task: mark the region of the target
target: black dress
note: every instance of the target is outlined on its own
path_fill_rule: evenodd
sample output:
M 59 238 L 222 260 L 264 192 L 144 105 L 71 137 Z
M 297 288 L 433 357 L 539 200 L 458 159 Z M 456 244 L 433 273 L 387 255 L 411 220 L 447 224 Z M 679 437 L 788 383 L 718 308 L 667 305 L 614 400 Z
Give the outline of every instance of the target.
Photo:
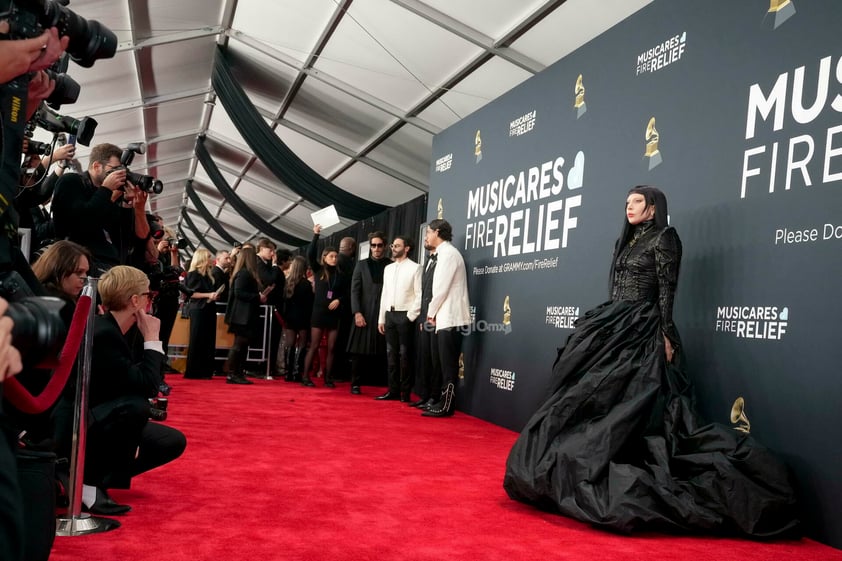
M 188 306 L 190 318 L 190 334 L 187 361 L 184 377 L 196 379 L 208 379 L 212 377 L 215 365 L 216 329 L 216 304 L 206 299 L 189 299 Z M 213 291 L 214 279 L 201 274 L 197 271 L 192 271 L 187 274 L 185 281 L 185 287 L 194 292 L 207 293 Z
M 311 318 L 311 326 L 315 328 L 323 328 L 334 329 L 338 327 L 344 302 L 349 298 L 350 286 L 350 276 L 343 267 L 322 266 L 319 262 L 317 252 L 318 235 L 315 235 L 308 251 L 308 258 L 314 277 L 314 301 Z M 340 305 L 334 310 L 329 309 L 330 302 L 336 299 L 340 300 Z
M 760 537 L 796 534 L 795 499 L 787 470 L 770 451 L 746 434 L 718 424 L 704 424 L 695 411 L 689 381 L 680 367 L 681 347 L 671 315 L 682 246 L 674 229 L 639 224 L 629 245 L 618 252 L 614 265 L 612 300 L 584 314 L 554 364 L 549 398 L 529 420 L 508 456 L 504 485 L 509 497 L 614 531 L 627 532 L 642 530 L 737 533 Z M 677 350 L 673 364 L 665 361 L 664 334 Z

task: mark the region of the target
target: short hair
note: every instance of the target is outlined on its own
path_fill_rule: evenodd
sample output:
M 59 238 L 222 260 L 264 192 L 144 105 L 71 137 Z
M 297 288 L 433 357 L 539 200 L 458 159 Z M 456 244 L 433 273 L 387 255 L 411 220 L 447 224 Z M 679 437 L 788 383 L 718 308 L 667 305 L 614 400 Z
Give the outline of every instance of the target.
M 414 249 L 415 245 L 414 240 L 410 237 L 406 235 L 401 234 L 394 237 L 394 239 L 400 239 L 404 244 L 407 248 Z
M 104 164 L 108 162 L 113 157 L 121 158 L 122 153 L 122 149 L 113 144 L 107 143 L 99 144 L 93 147 L 90 153 L 89 160 L 89 168 L 96 162 Z
M 230 256 L 230 251 L 222 249 L 223 250 L 218 250 L 216 253 L 216 258 L 218 259 L 222 257 L 224 253 L 225 254 L 229 254 Z
M 127 307 L 132 296 L 141 294 L 148 290 L 149 282 L 148 277 L 140 270 L 134 267 L 121 265 L 113 267 L 103 274 L 98 283 L 98 292 L 101 297 L 103 306 L 108 310 L 115 311 L 121 311 Z
M 259 239 L 257 243 L 257 249 L 258 251 L 263 248 L 269 248 L 275 250 L 277 246 L 274 242 L 269 239 L 264 237 Z
M 428 227 L 432 230 L 438 232 L 438 237 L 445 241 L 451 241 L 453 236 L 452 233 L 452 227 L 446 220 L 440 219 L 434 219 L 429 223 Z
M 369 242 L 371 242 L 371 240 L 375 238 L 379 238 L 384 241 L 385 244 L 387 241 L 386 234 L 381 231 L 378 231 L 380 230 L 369 233 L 367 237 Z

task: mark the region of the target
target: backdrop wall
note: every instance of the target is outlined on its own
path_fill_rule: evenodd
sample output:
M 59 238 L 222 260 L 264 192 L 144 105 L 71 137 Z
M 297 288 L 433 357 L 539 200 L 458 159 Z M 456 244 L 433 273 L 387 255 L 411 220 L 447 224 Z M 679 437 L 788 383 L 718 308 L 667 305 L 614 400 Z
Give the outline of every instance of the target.
M 621 228 L 627 191 L 634 184 L 655 184 L 668 194 L 671 221 L 685 244 L 675 317 L 684 341 L 702 412 L 710 419 L 727 424 L 734 399 L 744 397 L 752 434 L 786 458 L 796 474 L 811 534 L 837 547 L 842 546 L 842 522 L 837 515 L 842 500 L 840 403 L 842 399 L 839 283 L 842 278 L 842 55 L 838 34 L 842 20 L 842 3 L 828 0 L 713 2 L 659 0 L 435 138 L 427 219 L 441 215 L 454 225 L 454 242 L 466 258 L 475 331 L 466 339 L 459 407 L 472 414 L 519 431 L 542 400 L 554 357 L 580 314 L 608 298 L 608 274 L 614 241 Z

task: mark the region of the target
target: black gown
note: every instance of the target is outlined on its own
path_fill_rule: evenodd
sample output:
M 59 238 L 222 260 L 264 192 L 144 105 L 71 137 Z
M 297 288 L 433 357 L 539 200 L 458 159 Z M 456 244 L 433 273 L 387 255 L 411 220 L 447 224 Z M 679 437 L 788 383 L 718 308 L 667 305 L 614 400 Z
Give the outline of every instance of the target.
M 682 245 L 673 227 L 657 228 L 650 222 L 637 226 L 630 244 L 617 253 L 613 271 L 612 300 L 588 312 L 579 321 L 553 366 L 549 398 L 529 420 L 509 454 L 503 486 L 511 498 L 603 528 L 624 533 L 642 531 L 737 533 L 760 538 L 797 535 L 799 524 L 788 470 L 772 453 L 747 434 L 719 424 L 705 424 L 695 412 L 690 383 L 681 367 L 682 355 L 680 341 L 672 319 L 672 309 Z M 677 350 L 672 364 L 665 361 L 664 334 Z
M 190 331 L 187 362 L 184 377 L 194 379 L 211 379 L 215 368 L 216 326 L 216 304 L 206 299 L 191 299 L 188 303 L 188 307 L 190 319 Z M 213 276 L 206 276 L 195 270 L 189 272 L 185 280 L 185 286 L 194 292 L 207 293 L 213 291 L 214 281 Z

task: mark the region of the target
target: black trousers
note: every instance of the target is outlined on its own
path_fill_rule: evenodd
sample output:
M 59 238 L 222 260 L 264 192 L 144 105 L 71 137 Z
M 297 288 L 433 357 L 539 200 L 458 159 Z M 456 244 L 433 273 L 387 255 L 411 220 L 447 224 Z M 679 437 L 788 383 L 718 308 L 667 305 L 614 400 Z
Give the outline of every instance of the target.
M 281 341 L 283 334 L 283 327 L 274 312 L 274 307 L 271 312 L 272 316 L 271 322 L 272 328 L 269 353 L 269 372 L 272 377 L 278 377 L 278 372 L 277 362 Z
M 180 431 L 165 425 L 149 421 L 149 403 L 145 398 L 134 397 L 118 400 L 92 408 L 93 421 L 89 428 L 87 438 L 84 483 L 105 488 L 128 488 L 132 477 L 167 463 L 179 457 L 186 447 L 186 438 Z
M 432 347 L 432 358 L 434 365 L 438 363 L 441 373 L 441 390 L 443 394 L 449 384 L 453 384 L 454 389 L 458 382 L 459 362 L 463 337 L 462 331 L 460 327 L 454 327 L 438 330 L 435 334 L 435 342 Z
M 421 398 L 426 400 L 432 398 L 437 399 L 440 395 L 440 389 L 442 385 L 442 375 L 440 363 L 433 360 L 434 350 L 433 350 L 437 343 L 435 335 L 435 327 L 430 325 L 425 322 L 421 327 L 419 331 L 417 348 L 418 354 L 418 368 L 417 393 Z
M 160 336 L 163 346 L 164 353 L 168 355 L 168 349 L 169 341 L 179 309 L 179 297 L 177 292 L 174 294 L 163 294 L 159 295 L 156 305 L 155 316 L 158 317 L 161 323 L 160 330 Z
M 408 319 L 405 311 L 387 311 L 385 317 L 385 331 L 388 377 L 388 384 L 390 392 L 399 392 L 403 394 L 409 394 L 412 388 L 413 378 L 412 358 L 415 322 Z

